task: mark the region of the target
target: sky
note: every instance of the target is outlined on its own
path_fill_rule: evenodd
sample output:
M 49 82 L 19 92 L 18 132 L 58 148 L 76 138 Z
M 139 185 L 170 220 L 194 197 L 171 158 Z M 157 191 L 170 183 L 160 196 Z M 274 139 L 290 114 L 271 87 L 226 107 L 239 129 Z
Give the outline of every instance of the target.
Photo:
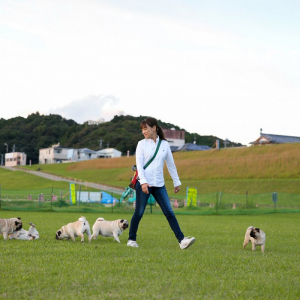
M 38 111 L 42 114 L 59 114 L 78 123 L 103 118 L 108 121 L 122 112 L 126 115 L 139 116 L 150 116 L 178 126 L 192 133 L 214 136 L 247 145 L 259 137 L 261 128 L 264 133 L 300 136 L 299 114 L 300 104 L 300 1 L 254 0 L 250 1 L 236 0 L 96 0 L 0 0 L 0 118 L 8 119 L 18 116 L 26 117 L 30 114 Z

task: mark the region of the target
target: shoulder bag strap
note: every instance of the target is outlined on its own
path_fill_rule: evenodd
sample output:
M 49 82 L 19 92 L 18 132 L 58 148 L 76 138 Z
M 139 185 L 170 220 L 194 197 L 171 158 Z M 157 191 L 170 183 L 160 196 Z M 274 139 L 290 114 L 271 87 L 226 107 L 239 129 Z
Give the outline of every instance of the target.
M 144 167 L 143 169 L 145 170 L 152 162 L 155 158 L 158 152 L 160 145 L 162 141 L 160 138 L 154 154 L 153 156 L 147 163 Z

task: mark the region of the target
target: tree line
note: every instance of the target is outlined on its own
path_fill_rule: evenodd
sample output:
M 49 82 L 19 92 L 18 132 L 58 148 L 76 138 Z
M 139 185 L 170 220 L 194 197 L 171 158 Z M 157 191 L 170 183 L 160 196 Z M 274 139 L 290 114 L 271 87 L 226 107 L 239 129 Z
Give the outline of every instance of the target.
M 54 114 L 46 115 L 42 115 L 38 112 L 30 114 L 27 118 L 17 117 L 6 120 L 2 118 L 0 120 L 0 154 L 5 154 L 7 150 L 12 153 L 14 147 L 15 152 L 23 152 L 27 154 L 27 164 L 30 159 L 32 163 L 38 163 L 39 153 L 39 149 L 43 148 L 47 148 L 59 142 L 61 146 L 75 148 L 88 148 L 94 150 L 99 150 L 101 144 L 104 149 L 108 147 L 114 148 L 122 152 L 126 156 L 128 149 L 131 155 L 135 153 L 136 146 L 139 140 L 143 139 L 139 125 L 142 120 L 147 116 L 142 116 L 136 117 L 128 115 L 124 116 L 116 116 L 110 121 L 97 125 L 79 124 L 71 119 L 66 119 L 59 115 Z M 220 139 L 220 147 L 223 140 L 213 136 L 202 136 L 196 133 L 190 133 L 185 131 L 185 143 L 193 143 L 195 139 L 197 145 L 206 145 L 212 147 L 217 139 Z M 158 120 L 159 125 L 164 129 L 174 128 L 178 130 L 184 130 L 176 125 Z M 237 146 L 241 146 L 241 143 L 233 143 Z

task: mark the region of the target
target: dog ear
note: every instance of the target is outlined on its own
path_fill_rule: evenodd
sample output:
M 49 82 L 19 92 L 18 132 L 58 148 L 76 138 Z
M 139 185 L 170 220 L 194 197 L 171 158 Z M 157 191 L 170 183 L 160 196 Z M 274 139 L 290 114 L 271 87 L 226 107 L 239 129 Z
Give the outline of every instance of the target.
M 260 232 L 260 228 L 255 228 L 258 233 Z
M 18 216 L 17 219 L 21 220 L 20 216 L 19 218 Z
M 123 220 L 122 218 L 120 222 L 123 223 L 124 222 L 124 218 Z
M 60 230 L 57 232 L 59 237 L 61 235 L 61 231 Z
M 16 227 L 19 223 L 18 221 L 15 221 L 15 222 Z

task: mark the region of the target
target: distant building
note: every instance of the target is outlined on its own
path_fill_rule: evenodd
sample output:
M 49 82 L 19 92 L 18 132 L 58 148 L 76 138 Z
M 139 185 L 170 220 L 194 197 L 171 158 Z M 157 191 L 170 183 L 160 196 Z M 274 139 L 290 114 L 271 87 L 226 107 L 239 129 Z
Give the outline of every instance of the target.
M 84 161 L 93 159 L 102 158 L 121 157 L 122 152 L 112 148 L 108 148 L 97 151 L 92 150 L 87 148 L 78 149 L 63 147 L 58 144 L 48 148 L 40 149 L 39 152 L 39 164 L 47 164 L 60 163 L 73 162 Z
M 97 158 L 110 158 L 121 157 L 122 153 L 122 152 L 117 150 L 113 148 L 107 148 L 99 150 L 96 152 Z
M 105 122 L 105 119 L 103 118 L 98 119 L 100 120 L 88 120 L 87 123 L 89 125 L 98 125 Z
M 300 137 L 289 136 L 279 135 L 269 134 L 261 133 L 260 137 L 256 140 L 254 142 L 250 142 L 250 144 L 255 145 L 276 144 L 293 143 L 300 143 Z
M 59 142 L 57 145 L 53 145 L 52 147 L 41 149 L 39 149 L 39 164 L 49 164 L 66 162 L 77 161 L 78 157 L 78 149 L 75 149 L 67 147 L 60 146 Z
M 26 162 L 27 156 L 25 153 L 21 152 L 14 152 L 12 153 L 6 153 L 5 156 L 5 166 L 9 167 L 18 166 L 26 165 Z
M 82 149 L 78 149 L 78 154 L 77 161 L 83 161 L 91 159 L 96 159 L 97 157 L 97 152 L 89 149 L 88 148 L 84 148 Z
M 183 130 L 177 130 L 173 128 L 171 129 L 163 129 L 163 130 L 165 137 L 169 143 L 172 150 L 172 147 L 176 147 L 183 146 L 185 143 L 185 131 Z
M 208 146 L 204 145 L 198 145 L 191 143 L 187 143 L 181 146 L 176 148 L 171 147 L 171 151 L 173 152 L 182 151 L 200 151 L 211 150 L 212 148 Z

